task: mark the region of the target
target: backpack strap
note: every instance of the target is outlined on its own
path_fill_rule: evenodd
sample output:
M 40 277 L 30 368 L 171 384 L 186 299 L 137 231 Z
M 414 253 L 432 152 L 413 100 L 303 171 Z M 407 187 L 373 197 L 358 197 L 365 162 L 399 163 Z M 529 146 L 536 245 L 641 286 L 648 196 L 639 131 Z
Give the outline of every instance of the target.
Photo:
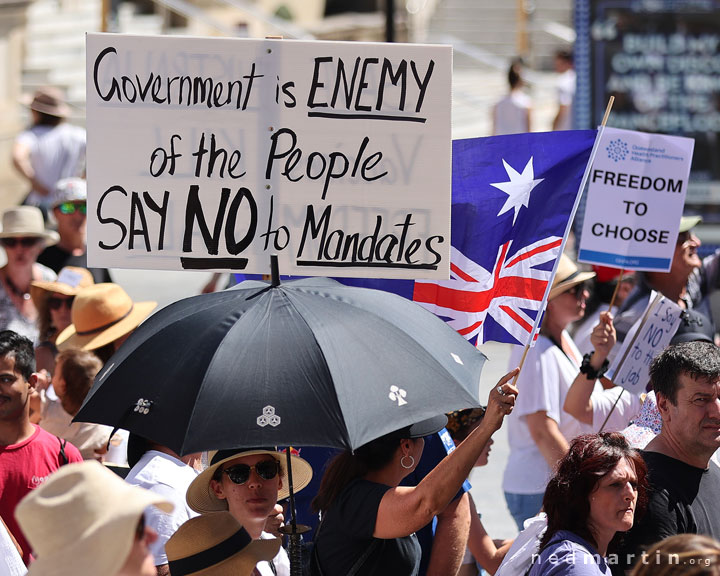
M 60 447 L 58 456 L 59 466 L 63 466 L 69 463 L 69 460 L 67 456 L 65 451 L 65 447 L 68 441 L 60 438 L 56 436 L 60 444 Z

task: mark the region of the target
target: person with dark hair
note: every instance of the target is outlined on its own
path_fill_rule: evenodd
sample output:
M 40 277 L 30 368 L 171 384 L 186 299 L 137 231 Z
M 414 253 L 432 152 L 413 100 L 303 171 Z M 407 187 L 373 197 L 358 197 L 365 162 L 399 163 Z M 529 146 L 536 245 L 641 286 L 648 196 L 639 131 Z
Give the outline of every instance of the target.
M 626 535 L 617 567 L 613 567 L 613 573 L 622 574 L 624 569 L 629 568 L 651 544 L 669 536 L 682 533 L 704 534 L 716 538 L 720 538 L 720 468 L 710 459 L 720 446 L 720 351 L 712 342 L 692 341 L 670 345 L 655 358 L 650 367 L 650 377 L 662 421 L 662 427 L 658 435 L 649 442 L 642 454 L 649 470 L 650 486 L 648 510 L 644 518 Z
M 471 524 L 464 558 L 457 576 L 475 576 L 479 573 L 478 566 L 492 574 L 496 572 L 504 558 L 513 541 L 509 540 L 500 541 L 491 539 L 481 521 L 481 516 L 478 512 L 472 496 L 468 494 L 471 511 Z M 460 445 L 481 423 L 485 415 L 486 407 L 459 410 L 448 414 L 448 423 L 446 427 L 456 445 Z M 490 439 L 475 463 L 473 468 L 488 465 L 489 454 L 494 441 Z
M 424 448 L 423 438 L 443 428 L 447 420 L 445 416 L 438 416 L 395 431 L 354 450 L 341 453 L 328 466 L 313 505 L 314 509 L 322 513 L 322 520 L 315 537 L 310 572 L 316 576 L 354 573 L 360 576 L 392 574 L 396 576 L 416 576 L 420 562 L 420 547 L 414 533 L 444 509 L 457 492 L 493 434 L 502 424 L 504 416 L 512 411 L 518 391 L 509 381 L 518 373 L 516 369 L 502 378 L 490 394 L 487 413 L 481 425 L 459 446 L 442 461 L 415 487 L 399 486 L 401 480 L 416 467 Z
M 84 129 L 65 122 L 70 113 L 70 108 L 65 104 L 62 92 L 54 87 L 39 88 L 28 102 L 32 119 L 32 125 L 16 137 L 12 152 L 13 165 L 30 186 L 30 192 L 23 203 L 39 207 L 46 218 L 52 201 L 52 194 L 58 181 L 64 178 L 84 175 L 85 169 L 86 135 Z
M 508 81 L 510 92 L 493 106 L 492 120 L 493 124 L 492 135 L 525 133 L 530 131 L 530 117 L 531 101 L 529 96 L 524 91 L 525 83 L 522 76 L 523 70 L 523 64 L 522 59 L 518 58 L 512 61 L 508 71 Z
M 706 536 L 691 534 L 679 534 L 665 539 L 652 546 L 644 556 L 643 561 L 638 563 L 632 571 L 631 576 L 720 576 L 720 542 Z
M 157 539 L 148 545 L 153 555 L 157 576 L 166 576 L 170 575 L 167 553 L 165 547 L 169 539 L 184 522 L 198 515 L 186 505 L 185 494 L 192 481 L 197 477 L 201 462 L 199 453 L 188 454 L 182 457 L 169 448 L 135 434 L 130 434 L 128 442 L 128 463 L 131 468 L 125 479 L 129 484 L 143 488 L 172 503 L 173 509 L 170 514 L 158 509 L 148 509 L 145 516 L 148 526 L 157 533 Z
M 614 548 L 620 534 L 630 529 L 633 525 L 636 513 L 641 516 L 646 502 L 647 472 L 645 464 L 639 453 L 631 448 L 622 434 L 615 432 L 581 435 L 573 440 L 566 455 L 559 462 L 555 474 L 548 483 L 543 500 L 543 508 L 547 516 L 547 528 L 540 544 L 540 549 L 528 576 L 591 576 L 611 574 L 606 557 Z
M 15 518 L 14 513 L 17 504 L 28 492 L 42 484 L 51 473 L 66 463 L 83 461 L 79 451 L 72 445 L 48 433 L 30 422 L 30 397 L 35 388 L 38 378 L 35 367 L 32 342 L 27 338 L 9 330 L 0 331 L 0 516 L 23 550 L 26 565 L 30 559 L 30 547 Z

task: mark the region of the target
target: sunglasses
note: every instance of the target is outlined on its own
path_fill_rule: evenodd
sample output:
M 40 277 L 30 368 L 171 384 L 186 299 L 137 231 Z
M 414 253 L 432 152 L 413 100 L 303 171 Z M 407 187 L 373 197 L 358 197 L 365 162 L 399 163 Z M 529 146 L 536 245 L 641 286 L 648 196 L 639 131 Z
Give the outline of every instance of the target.
M 567 290 L 566 292 L 574 297 L 579 300 L 583 297 L 584 293 L 587 288 L 585 283 L 580 283 Z
M 74 214 L 78 212 L 83 215 L 87 215 L 87 207 L 86 203 L 80 203 L 66 202 L 58 205 L 57 207 L 62 214 L 70 215 Z
M 29 248 L 34 246 L 38 243 L 40 239 L 36 237 L 10 237 L 2 239 L 2 243 L 4 247 L 13 248 L 17 246 L 18 244 L 25 248 Z
M 138 523 L 135 530 L 135 538 L 138 542 L 143 539 L 145 535 L 145 530 L 146 526 L 144 514 L 142 514 Z
M 62 298 L 52 297 L 48 298 L 47 303 L 49 309 L 55 311 L 60 310 L 65 305 L 69 311 L 70 310 L 75 297 L 73 296 L 67 298 Z
M 222 471 L 227 474 L 229 478 L 234 484 L 241 485 L 247 482 L 250 476 L 251 470 L 255 470 L 256 474 L 261 478 L 265 480 L 270 480 L 276 477 L 280 471 L 280 464 L 276 459 L 260 461 L 252 466 L 244 464 L 237 464 Z

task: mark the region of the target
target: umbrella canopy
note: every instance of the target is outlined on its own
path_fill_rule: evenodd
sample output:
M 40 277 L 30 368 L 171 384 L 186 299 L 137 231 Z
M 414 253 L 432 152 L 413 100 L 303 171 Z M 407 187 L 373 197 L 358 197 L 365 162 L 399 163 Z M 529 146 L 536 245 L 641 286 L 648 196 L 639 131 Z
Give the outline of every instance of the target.
M 436 316 L 414 303 L 390 293 L 346 286 L 323 277 L 280 284 L 248 281 L 224 291 L 187 298 L 163 308 L 140 326 L 101 371 L 75 420 L 100 423 L 128 429 L 183 454 L 200 450 L 275 445 L 332 446 L 353 449 L 389 432 L 442 413 L 479 404 L 479 380 L 485 356 Z

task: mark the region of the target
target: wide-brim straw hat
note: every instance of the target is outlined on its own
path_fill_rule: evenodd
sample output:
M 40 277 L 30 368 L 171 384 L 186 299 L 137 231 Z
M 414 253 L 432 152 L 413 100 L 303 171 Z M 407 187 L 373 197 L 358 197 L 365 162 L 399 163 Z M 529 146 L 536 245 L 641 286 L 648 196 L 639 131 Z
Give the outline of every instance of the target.
M 18 206 L 6 210 L 2 215 L 2 230 L 0 233 L 0 238 L 21 237 L 35 237 L 43 239 L 47 247 L 56 244 L 59 240 L 59 236 L 57 232 L 45 228 L 42 212 L 37 208 L 33 206 Z
M 279 461 L 281 465 L 282 488 L 278 491 L 278 501 L 289 496 L 288 474 L 285 453 L 267 448 L 259 448 L 257 449 L 239 449 L 215 451 L 209 453 L 210 466 L 195 478 L 187 490 L 186 501 L 190 508 L 201 514 L 228 510 L 227 500 L 217 498 L 211 486 L 211 481 L 217 469 L 227 462 L 242 457 L 260 454 L 267 454 Z M 312 467 L 308 462 L 298 456 L 291 454 L 291 461 L 293 481 L 293 492 L 297 493 L 309 484 L 313 475 Z
M 148 490 L 129 485 L 97 461 L 87 461 L 63 466 L 38 487 L 30 492 L 16 507 L 15 515 L 36 556 L 28 572 L 29 576 L 92 576 L 117 574 L 126 561 L 136 538 L 136 529 L 144 510 L 152 504 L 167 512 L 173 511 L 173 504 Z
M 80 267 L 68 266 L 60 270 L 56 281 L 35 281 L 31 282 L 30 294 L 34 304 L 38 310 L 40 316 L 43 316 L 46 311 L 47 301 L 51 294 L 56 293 L 62 294 L 68 296 L 75 296 L 81 289 L 94 284 L 94 278 L 88 269 Z
M 133 331 L 157 307 L 157 302 L 152 301 L 142 302 L 133 302 L 129 296 L 119 285 L 112 283 L 99 283 L 84 288 L 78 292 L 73 303 L 71 312 L 72 324 L 58 335 L 56 343 L 59 349 L 80 348 L 86 350 L 95 350 Z
M 551 300 L 564 292 L 577 285 L 585 282 L 597 276 L 594 272 L 581 272 L 571 258 L 564 254 L 561 254 L 557 270 L 548 299 Z
M 69 106 L 65 103 L 63 93 L 60 89 L 53 87 L 44 87 L 37 90 L 32 96 L 26 95 L 21 98 L 21 102 L 33 110 L 52 116 L 63 118 L 70 116 L 71 110 Z
M 232 574 L 234 576 L 250 576 L 258 562 L 270 561 L 278 554 L 281 542 L 279 538 L 253 540 L 237 520 L 228 512 L 223 511 L 203 515 L 192 518 L 184 523 L 167 542 L 165 546 L 170 571 L 173 576 L 223 576 Z

